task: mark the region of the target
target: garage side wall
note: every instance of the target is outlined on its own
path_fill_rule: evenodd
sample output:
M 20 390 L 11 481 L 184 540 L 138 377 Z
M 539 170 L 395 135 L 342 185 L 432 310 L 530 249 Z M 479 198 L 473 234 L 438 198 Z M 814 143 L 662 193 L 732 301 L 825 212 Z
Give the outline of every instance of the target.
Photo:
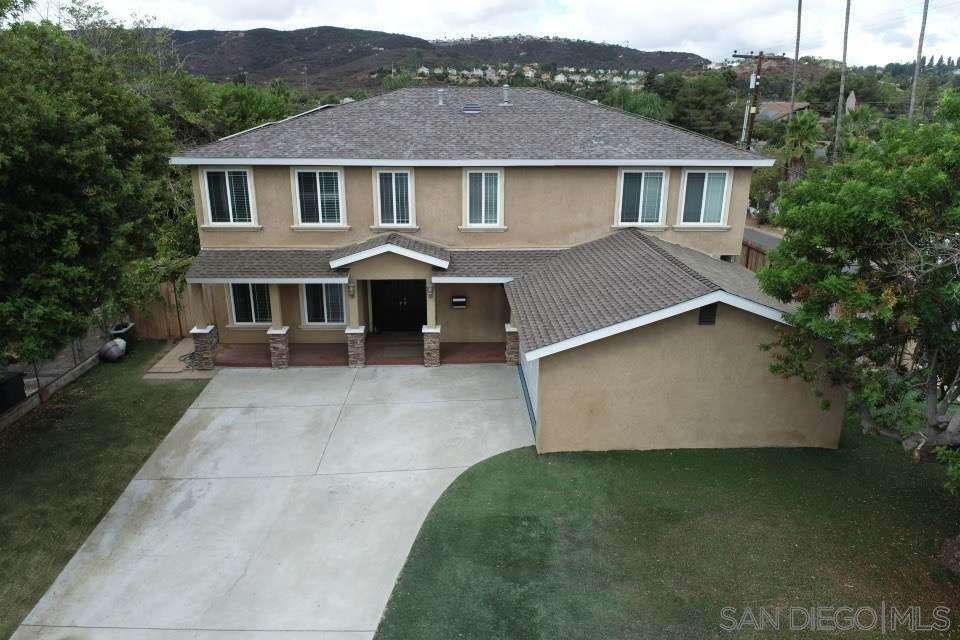
M 825 413 L 810 386 L 796 379 L 784 380 L 769 372 L 770 354 L 758 350 L 758 345 L 775 339 L 775 322 L 720 304 L 715 325 L 700 326 L 695 311 L 540 359 L 538 450 L 542 452 L 589 450 L 749 447 L 837 447 L 843 414 L 843 398 L 836 390 L 827 395 L 833 407 Z

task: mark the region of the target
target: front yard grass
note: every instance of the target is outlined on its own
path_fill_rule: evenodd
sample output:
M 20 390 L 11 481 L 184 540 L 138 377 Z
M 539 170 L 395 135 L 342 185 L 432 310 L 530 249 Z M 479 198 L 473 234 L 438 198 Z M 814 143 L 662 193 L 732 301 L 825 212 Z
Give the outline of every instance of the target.
M 118 363 L 98 366 L 52 397 L 46 404 L 25 418 L 29 423 L 10 448 L 0 454 L 0 639 L 10 636 L 146 460 L 206 384 L 206 380 L 166 381 L 146 381 L 141 378 L 147 365 L 155 358 L 164 343 L 141 341 L 129 357 Z
M 720 608 L 772 607 L 912 605 L 923 606 L 928 623 L 932 606 L 949 605 L 955 630 L 960 623 L 960 580 L 941 567 L 940 544 L 960 531 L 960 501 L 944 492 L 942 470 L 934 465 L 914 466 L 895 443 L 845 432 L 839 451 L 780 449 L 588 453 L 537 456 L 531 447 L 504 453 L 470 468 L 442 495 L 423 526 L 392 595 L 377 634 L 377 639 L 626 639 L 787 637 L 790 633 L 721 631 Z M 858 638 L 881 636 L 876 632 L 851 634 Z M 807 632 L 806 637 L 830 637 L 834 634 Z

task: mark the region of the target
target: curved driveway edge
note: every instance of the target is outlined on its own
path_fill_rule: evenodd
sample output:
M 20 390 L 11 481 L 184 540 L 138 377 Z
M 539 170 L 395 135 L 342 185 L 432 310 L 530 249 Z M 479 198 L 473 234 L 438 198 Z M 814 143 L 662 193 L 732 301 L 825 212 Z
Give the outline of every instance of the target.
M 226 369 L 219 372 L 162 443 L 14 635 L 15 640 L 91 639 L 182 640 L 259 639 L 364 640 L 371 639 L 420 526 L 436 499 L 464 469 L 497 453 L 534 443 L 514 365 L 451 365 L 442 367 L 297 368 L 284 370 Z

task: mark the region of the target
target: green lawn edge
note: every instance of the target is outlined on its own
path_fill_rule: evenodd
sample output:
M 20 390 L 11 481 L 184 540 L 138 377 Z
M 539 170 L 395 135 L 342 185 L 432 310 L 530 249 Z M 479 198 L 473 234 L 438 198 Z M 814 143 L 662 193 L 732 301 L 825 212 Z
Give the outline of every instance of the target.
M 159 341 L 140 341 L 132 352 L 120 362 L 99 365 L 50 398 L 48 402 L 24 418 L 18 435 L 10 447 L 0 453 L 0 576 L 0 639 L 11 635 L 129 483 L 138 470 L 202 390 L 208 380 L 145 380 L 141 377 L 167 343 Z
M 396 584 L 375 637 L 379 639 L 534 639 L 782 637 L 772 631 L 728 633 L 719 628 L 721 607 L 879 606 L 881 602 L 925 607 L 951 606 L 956 627 L 960 610 L 960 579 L 944 570 L 939 553 L 944 540 L 960 532 L 960 502 L 943 489 L 944 473 L 938 465 L 913 465 L 895 442 L 844 432 L 839 450 L 785 449 L 693 450 L 556 454 L 538 456 L 532 447 L 499 454 L 466 470 L 439 499 L 427 517 Z

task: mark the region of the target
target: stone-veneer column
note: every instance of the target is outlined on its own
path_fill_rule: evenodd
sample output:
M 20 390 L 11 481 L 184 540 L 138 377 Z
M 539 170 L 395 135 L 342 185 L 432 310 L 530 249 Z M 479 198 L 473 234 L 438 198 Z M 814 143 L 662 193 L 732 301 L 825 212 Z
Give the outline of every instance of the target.
M 440 345 L 441 325 L 424 325 L 422 329 L 423 339 L 424 367 L 436 367 L 440 365 Z
M 348 360 L 348 366 L 353 367 L 361 367 L 365 366 L 365 326 L 348 326 L 345 330 L 347 338 Z
M 277 328 L 272 328 L 267 331 L 271 363 L 271 367 L 275 369 L 284 369 L 288 367 L 289 355 L 289 347 L 288 336 L 289 326 L 284 326 Z
M 194 342 L 194 368 L 201 370 L 209 370 L 214 368 L 215 364 L 215 356 L 219 341 L 218 332 L 215 325 L 211 324 L 204 327 L 195 326 L 190 332 Z
M 505 326 L 505 361 L 509 364 L 519 364 L 519 336 L 517 328 L 513 325 L 508 323 Z

